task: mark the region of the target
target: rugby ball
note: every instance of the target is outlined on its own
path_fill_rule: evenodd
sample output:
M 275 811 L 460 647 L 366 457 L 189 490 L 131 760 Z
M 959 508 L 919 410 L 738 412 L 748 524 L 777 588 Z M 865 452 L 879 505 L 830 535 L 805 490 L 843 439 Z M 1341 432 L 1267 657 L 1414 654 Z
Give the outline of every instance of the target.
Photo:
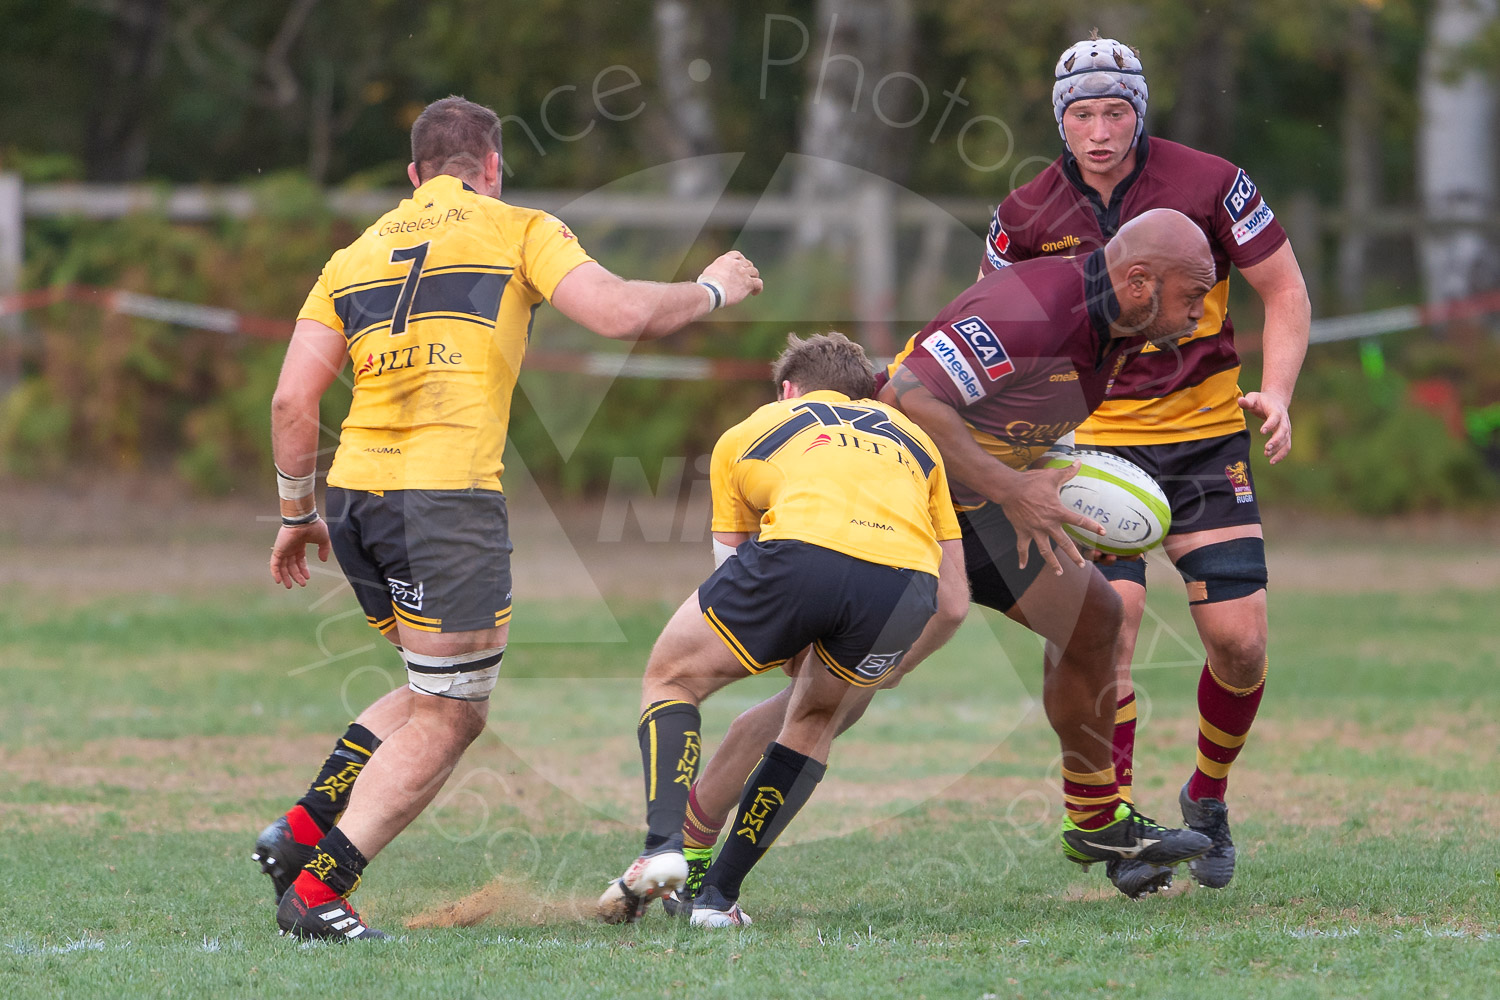
M 1052 450 L 1041 456 L 1043 468 L 1067 468 L 1075 461 L 1081 463 L 1078 473 L 1060 488 L 1060 498 L 1065 506 L 1098 522 L 1107 532 L 1103 537 L 1066 523 L 1063 528 L 1076 543 L 1117 556 L 1137 556 L 1162 542 L 1170 527 L 1170 506 L 1160 486 L 1140 467 L 1113 454 L 1085 449 Z

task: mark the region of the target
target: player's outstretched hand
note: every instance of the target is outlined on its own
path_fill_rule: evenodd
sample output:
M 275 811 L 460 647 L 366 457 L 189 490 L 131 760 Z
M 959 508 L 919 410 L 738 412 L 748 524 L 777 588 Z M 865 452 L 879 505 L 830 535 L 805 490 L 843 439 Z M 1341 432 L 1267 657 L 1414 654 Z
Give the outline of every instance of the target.
M 754 264 L 738 251 L 730 251 L 720 256 L 703 271 L 701 277 L 711 278 L 719 282 L 725 292 L 725 305 L 733 305 L 752 295 L 758 295 L 763 290 L 763 283 Z
M 1060 487 L 1078 473 L 1081 464 L 1075 461 L 1070 466 L 1060 469 L 1039 469 L 1023 471 L 1021 485 L 1000 504 L 1016 531 L 1018 539 L 1019 568 L 1025 569 L 1031 544 L 1035 544 L 1044 561 L 1060 576 L 1063 570 L 1050 541 L 1069 559 L 1081 568 L 1086 565 L 1086 560 L 1062 527 L 1065 522 L 1087 531 L 1102 535 L 1106 532 L 1097 522 L 1064 506 L 1059 497 Z
M 326 562 L 332 549 L 326 523 L 320 518 L 306 525 L 283 526 L 279 529 L 270 560 L 270 569 L 273 580 L 290 590 L 294 583 L 304 588 L 310 579 L 306 555 L 306 546 L 316 544 L 320 561 Z
M 1271 464 L 1275 464 L 1287 456 L 1291 450 L 1292 433 L 1288 404 L 1273 395 L 1261 392 L 1252 392 L 1238 399 L 1238 406 L 1264 421 L 1258 431 L 1267 436 L 1264 451 Z

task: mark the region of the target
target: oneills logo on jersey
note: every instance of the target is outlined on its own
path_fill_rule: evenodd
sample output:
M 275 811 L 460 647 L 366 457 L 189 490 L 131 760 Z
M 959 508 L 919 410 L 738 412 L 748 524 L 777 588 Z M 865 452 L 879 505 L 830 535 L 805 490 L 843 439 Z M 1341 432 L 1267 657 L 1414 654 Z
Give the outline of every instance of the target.
M 955 342 L 940 331 L 934 331 L 925 338 L 921 345 L 940 363 L 945 372 L 961 392 L 966 405 L 976 402 L 984 398 L 984 393 L 979 384 L 978 377 Z
M 817 447 L 830 444 L 832 440 L 831 436 L 826 433 L 820 433 L 804 450 L 803 454 Z
M 1071 234 L 1066 236 L 1061 240 L 1041 244 L 1040 251 L 1046 253 L 1055 252 L 1081 246 L 1081 240 L 1076 236 Z
M 976 314 L 953 324 L 953 331 L 965 339 L 973 349 L 979 363 L 989 380 L 993 382 L 1014 372 L 1015 368 L 1002 344 L 984 321 Z
M 997 213 L 992 222 L 986 243 L 986 253 L 989 261 L 994 267 L 999 268 L 1007 266 L 1011 263 L 1002 256 L 1009 250 L 1010 238 L 1004 229 Z

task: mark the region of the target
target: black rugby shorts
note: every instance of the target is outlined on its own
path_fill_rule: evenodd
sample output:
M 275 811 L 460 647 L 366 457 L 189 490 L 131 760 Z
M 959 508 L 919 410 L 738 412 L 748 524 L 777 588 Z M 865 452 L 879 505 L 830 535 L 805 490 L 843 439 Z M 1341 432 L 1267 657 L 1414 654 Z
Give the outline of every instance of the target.
M 824 547 L 793 540 L 747 541 L 699 587 L 700 610 L 711 626 L 751 674 L 777 668 L 810 644 L 826 669 L 854 686 L 869 687 L 880 683 L 898 664 L 936 610 L 937 578 L 932 574 L 869 562 Z
M 505 495 L 486 490 L 431 491 L 400 490 L 377 493 L 331 487 L 327 489 L 327 519 L 334 553 L 370 624 L 389 635 L 399 623 L 419 631 L 452 633 L 490 629 L 510 622 L 511 602 L 510 542 Z

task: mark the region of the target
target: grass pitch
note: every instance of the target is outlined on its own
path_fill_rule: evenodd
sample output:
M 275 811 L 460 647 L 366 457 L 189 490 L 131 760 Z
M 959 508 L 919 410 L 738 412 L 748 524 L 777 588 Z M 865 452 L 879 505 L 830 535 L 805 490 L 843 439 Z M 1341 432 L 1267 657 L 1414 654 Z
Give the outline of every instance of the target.
M 247 859 L 255 832 L 299 793 L 344 722 L 401 676 L 396 656 L 372 642 L 346 591 L 325 577 L 310 592 L 213 595 L 86 603 L 51 612 L 11 591 L 0 633 L 0 893 L 0 991 L 6 996 L 489 996 L 1127 997 L 1487 996 L 1500 979 L 1494 762 L 1500 734 L 1493 596 L 1481 591 L 1348 595 L 1273 591 L 1272 675 L 1259 722 L 1231 780 L 1231 810 L 1241 863 L 1232 887 L 1216 893 L 1187 886 L 1137 902 L 1118 896 L 1097 867 L 1085 875 L 1058 851 L 1055 743 L 1039 709 L 1039 646 L 1027 632 L 976 613 L 955 641 L 896 691 L 879 695 L 865 719 L 835 749 L 828 780 L 744 888 L 755 927 L 727 933 L 697 932 L 654 911 L 640 925 L 607 928 L 587 921 L 593 899 L 639 847 L 640 777 L 633 732 L 640 668 L 669 607 L 614 605 L 604 618 L 559 604 L 521 606 L 489 728 L 433 808 L 376 861 L 355 901 L 371 921 L 401 938 L 381 946 L 301 945 L 275 937 L 268 883 Z M 1196 720 L 1192 699 L 1202 658 L 1177 591 L 1155 596 L 1142 647 L 1137 798 L 1146 812 L 1175 822 L 1175 790 L 1190 771 Z M 706 704 L 704 729 L 711 741 L 736 713 L 778 686 L 772 678 L 739 683 Z

